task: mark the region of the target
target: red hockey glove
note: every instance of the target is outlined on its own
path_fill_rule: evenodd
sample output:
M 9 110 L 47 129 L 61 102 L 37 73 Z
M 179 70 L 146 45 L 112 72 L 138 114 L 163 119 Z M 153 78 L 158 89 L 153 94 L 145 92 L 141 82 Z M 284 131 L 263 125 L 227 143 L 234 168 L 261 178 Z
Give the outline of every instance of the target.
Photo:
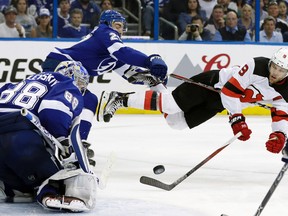
M 250 137 L 250 135 L 252 132 L 248 127 L 245 121 L 245 117 L 241 114 L 235 114 L 229 117 L 229 122 L 231 125 L 234 135 L 235 135 L 239 132 L 243 133 L 242 134 L 238 139 L 244 141 L 248 140 Z
M 271 152 L 274 153 L 279 153 L 282 149 L 285 143 L 286 138 L 284 134 L 281 132 L 277 131 L 270 134 L 269 139 L 266 143 L 266 149 Z

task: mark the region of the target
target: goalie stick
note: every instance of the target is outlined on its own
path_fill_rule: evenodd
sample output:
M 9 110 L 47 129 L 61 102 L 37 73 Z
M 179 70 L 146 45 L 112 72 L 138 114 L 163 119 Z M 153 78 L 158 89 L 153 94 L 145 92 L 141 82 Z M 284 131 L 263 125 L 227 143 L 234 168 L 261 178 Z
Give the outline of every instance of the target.
M 284 175 L 288 168 L 288 163 L 285 163 L 281 169 L 277 176 L 263 200 L 257 210 L 257 211 L 254 216 L 260 216 L 264 208 L 273 194 L 278 185 L 282 179 Z
M 243 133 L 239 132 L 235 135 L 229 140 L 221 147 L 216 150 L 207 157 L 197 165 L 186 173 L 186 174 L 182 176 L 176 180 L 172 183 L 171 184 L 167 184 L 153 178 L 145 176 L 141 176 L 140 181 L 143 184 L 149 185 L 155 187 L 168 191 L 170 191 L 178 185 L 193 173 L 201 167 L 215 156 L 224 149 L 237 139 L 237 138 L 241 136 L 242 134 Z
M 222 91 L 218 89 L 216 89 L 214 87 L 207 85 L 203 83 L 197 82 L 182 76 L 175 74 L 170 74 L 170 77 L 172 77 L 179 80 L 189 83 L 200 86 L 209 90 L 220 93 Z M 270 109 L 271 107 L 264 104 L 263 104 L 256 102 L 252 102 L 252 104 L 254 104 L 258 106 L 266 109 Z
M 86 173 L 90 173 L 89 162 L 89 161 L 85 152 L 85 149 L 80 138 L 79 129 L 79 124 L 80 120 L 78 117 L 74 122 L 72 126 L 71 131 L 69 138 L 69 140 L 71 143 L 75 152 L 78 161 L 81 169 Z M 25 117 L 39 129 L 43 136 L 43 137 L 47 138 L 54 144 L 62 151 L 64 151 L 64 148 L 60 142 L 42 126 L 39 120 L 35 115 L 24 108 L 22 108 L 21 111 L 21 115 Z M 58 158 L 57 158 L 61 163 L 61 161 L 63 161 Z M 56 156 L 57 157 L 57 153 Z

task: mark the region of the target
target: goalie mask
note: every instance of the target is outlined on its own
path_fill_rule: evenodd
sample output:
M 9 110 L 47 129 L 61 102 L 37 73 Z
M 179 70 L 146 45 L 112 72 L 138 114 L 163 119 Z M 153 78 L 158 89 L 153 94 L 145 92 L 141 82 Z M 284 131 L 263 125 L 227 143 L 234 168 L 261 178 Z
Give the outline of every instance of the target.
M 89 75 L 86 69 L 82 66 L 81 62 L 73 61 L 64 61 L 60 63 L 59 64 L 54 71 L 55 72 L 61 73 L 63 75 L 69 77 L 74 80 L 73 83 L 82 93 L 83 94 L 84 94 L 87 88 L 89 81 Z
M 99 23 L 101 24 L 105 24 L 109 26 L 110 27 L 112 27 L 112 24 L 115 22 L 121 22 L 123 25 L 123 32 L 126 32 L 127 30 L 127 26 L 126 19 L 118 12 L 114 10 L 105 10 L 107 11 L 103 11 L 100 17 L 100 19 Z

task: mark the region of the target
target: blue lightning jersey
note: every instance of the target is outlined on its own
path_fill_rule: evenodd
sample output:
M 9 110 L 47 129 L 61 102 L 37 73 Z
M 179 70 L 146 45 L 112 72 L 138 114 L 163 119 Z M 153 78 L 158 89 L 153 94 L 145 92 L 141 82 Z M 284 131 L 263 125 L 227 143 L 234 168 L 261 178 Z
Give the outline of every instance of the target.
M 52 73 L 46 72 L 33 75 L 22 81 L 16 84 L 9 83 L 0 88 L 0 115 L 6 114 L 10 112 L 17 111 L 22 108 L 26 108 L 39 118 L 42 125 L 56 138 L 63 136 L 68 138 L 70 127 L 75 117 L 79 116 L 84 105 L 82 94 L 73 83 L 73 80 L 61 74 L 53 72 Z
M 131 48 L 124 45 L 120 37 L 120 34 L 115 30 L 104 24 L 101 24 L 97 27 L 89 34 L 82 40 L 71 47 L 63 49 L 57 48 L 52 52 L 48 54 L 47 58 L 54 59 L 61 61 L 71 60 L 80 61 L 87 70 L 90 76 L 96 76 L 101 75 L 112 70 L 116 72 L 122 77 L 124 73 L 131 65 L 144 68 L 147 66 L 145 62 L 148 58 L 146 54 Z

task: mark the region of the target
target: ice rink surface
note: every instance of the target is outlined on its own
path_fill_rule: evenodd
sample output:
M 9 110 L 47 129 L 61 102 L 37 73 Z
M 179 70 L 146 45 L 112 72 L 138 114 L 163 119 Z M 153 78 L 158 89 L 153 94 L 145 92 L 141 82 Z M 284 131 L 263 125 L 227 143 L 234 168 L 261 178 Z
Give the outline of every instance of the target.
M 105 190 L 98 190 L 98 197 L 96 208 L 91 212 L 70 215 L 107 216 L 219 216 L 224 213 L 230 216 L 253 216 L 283 165 L 281 161 L 281 154 L 276 155 L 266 151 L 265 143 L 271 131 L 271 122 L 269 116 L 246 116 L 247 125 L 252 129 L 252 135 L 249 141 L 243 142 L 238 140 L 234 142 L 171 191 L 166 191 L 142 184 L 138 181 L 142 175 L 153 177 L 170 184 L 186 173 L 213 152 L 233 137 L 227 116 L 217 116 L 194 129 L 179 131 L 170 129 L 162 115 L 115 115 L 110 123 L 94 123 L 89 139 L 94 145 L 96 164 L 96 173 L 100 173 L 109 155 L 112 151 L 118 156 Z M 288 178 L 286 174 L 260 216 L 287 216 L 288 188 Z M 60 216 L 69 214 L 45 211 L 37 204 L 2 204 L 0 208 L 0 215 L 53 215 Z M 153 166 L 163 164 L 167 170 L 162 174 L 156 176 L 153 172 Z

